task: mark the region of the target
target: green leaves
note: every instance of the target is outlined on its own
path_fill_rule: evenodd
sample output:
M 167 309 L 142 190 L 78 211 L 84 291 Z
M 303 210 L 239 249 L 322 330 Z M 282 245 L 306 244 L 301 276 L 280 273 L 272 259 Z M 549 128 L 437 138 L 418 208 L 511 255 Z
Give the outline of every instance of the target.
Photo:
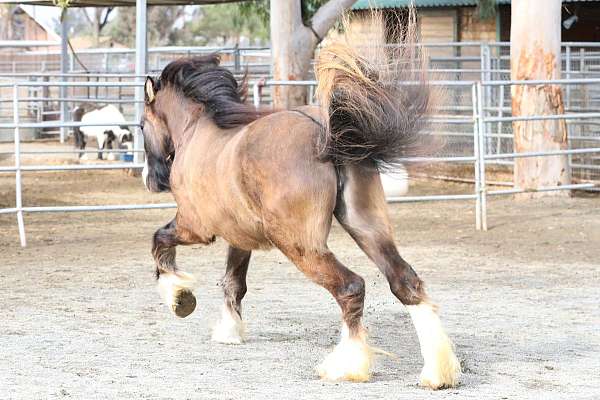
M 52 0 L 55 6 L 57 6 L 64 10 L 65 9 L 69 7 L 71 0 Z
M 478 0 L 478 5 L 477 7 L 479 18 L 483 20 L 493 18 L 496 16 L 496 0 Z
M 254 0 L 252 1 L 244 2 L 238 6 L 241 12 L 241 15 L 245 17 L 256 16 L 268 27 L 270 14 L 269 13 L 269 0 Z M 301 1 L 302 17 L 304 25 L 309 25 L 312 18 L 317 11 L 321 6 L 330 0 L 292 0 L 295 1 Z
M 228 42 L 237 42 L 242 37 L 247 37 L 252 41 L 257 39 L 263 41 L 269 40 L 269 24 L 264 21 L 255 10 L 242 7 L 242 4 L 220 4 L 222 5 L 202 6 L 196 11 L 192 20 L 187 22 L 184 29 L 192 36 L 191 39 L 193 43 L 198 45 L 215 44 L 224 44 Z

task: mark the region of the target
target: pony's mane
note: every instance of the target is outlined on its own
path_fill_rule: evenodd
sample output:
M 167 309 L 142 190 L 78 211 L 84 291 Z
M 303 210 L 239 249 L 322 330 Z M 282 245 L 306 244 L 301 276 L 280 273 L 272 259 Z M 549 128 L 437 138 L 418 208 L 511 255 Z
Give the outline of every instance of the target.
M 178 59 L 168 64 L 163 70 L 159 79 L 159 88 L 170 86 L 177 92 L 192 101 L 203 105 L 205 109 L 217 126 L 224 129 L 233 128 L 247 124 L 265 115 L 265 111 L 258 110 L 253 106 L 244 102 L 247 89 L 245 78 L 239 83 L 231 72 L 220 65 L 220 56 L 216 53 L 204 56 L 197 56 Z

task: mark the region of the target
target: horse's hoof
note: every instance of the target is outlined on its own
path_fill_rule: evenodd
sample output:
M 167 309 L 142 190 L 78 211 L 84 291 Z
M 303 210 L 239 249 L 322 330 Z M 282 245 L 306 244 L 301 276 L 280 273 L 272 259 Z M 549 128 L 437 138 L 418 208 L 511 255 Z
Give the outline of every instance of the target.
M 192 292 L 188 290 L 182 290 L 177 293 L 174 299 L 174 303 L 170 306 L 177 317 L 184 318 L 191 314 L 195 310 L 196 304 L 196 299 Z
M 434 390 L 449 388 L 457 386 L 461 371 L 460 364 L 454 352 L 454 346 L 442 328 L 435 306 L 426 302 L 415 305 L 410 305 L 407 308 L 415 326 L 421 347 L 424 364 L 420 377 L 420 386 Z
M 174 272 L 162 272 L 158 280 L 158 290 L 164 301 L 175 314 L 177 316 L 183 318 L 187 316 L 193 312 L 196 306 L 196 299 L 192 292 L 192 290 L 195 280 L 193 276 L 182 271 Z
M 460 364 L 455 356 L 449 341 L 447 341 L 448 345 L 444 348 L 438 349 L 436 363 L 425 364 L 421 373 L 419 386 L 433 390 L 438 390 L 452 388 L 457 386 L 461 371 Z
M 372 351 L 366 342 L 366 333 L 362 333 L 353 338 L 348 337 L 347 327 L 342 327 L 342 338 L 340 342 L 334 349 L 317 368 L 317 372 L 322 380 L 333 381 L 342 381 L 365 382 L 369 380 L 371 376 L 372 356 Z
M 212 340 L 219 343 L 228 344 L 242 344 L 244 340 L 245 327 L 238 313 L 229 309 L 227 306 L 223 306 L 221 318 L 217 324 L 213 327 Z
M 452 388 L 458 386 L 459 371 L 449 371 L 444 375 L 436 374 L 432 374 L 425 371 L 421 373 L 419 385 L 421 387 L 433 390 L 439 390 Z

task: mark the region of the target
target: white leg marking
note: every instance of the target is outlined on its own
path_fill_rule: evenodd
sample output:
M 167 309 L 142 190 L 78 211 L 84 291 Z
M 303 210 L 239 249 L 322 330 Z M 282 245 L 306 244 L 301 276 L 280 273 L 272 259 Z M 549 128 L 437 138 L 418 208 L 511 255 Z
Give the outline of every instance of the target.
M 420 385 L 434 390 L 443 388 L 456 386 L 460 373 L 460 364 L 454 353 L 453 345 L 444 331 L 439 318 L 434 308 L 431 304 L 423 302 L 417 305 L 407 306 L 408 311 L 411 317 L 419 339 L 422 354 L 424 361 L 424 366 L 420 376 Z
M 369 380 L 371 375 L 372 355 L 372 350 L 368 345 L 366 340 L 367 336 L 366 331 L 361 327 L 360 333 L 354 337 L 349 337 L 349 330 L 345 322 L 342 327 L 341 339 L 332 352 L 323 361 L 317 368 L 318 373 L 322 379 L 332 381 L 348 380 L 349 381 L 364 382 Z
M 180 291 L 185 290 L 191 291 L 195 285 L 196 281 L 192 274 L 181 271 L 177 271 L 176 273 L 166 272 L 161 273 L 158 280 L 158 290 L 164 301 L 171 310 L 175 311 L 177 295 Z
M 149 192 L 147 180 L 148 174 L 148 163 L 147 159 L 146 159 L 142 172 L 142 178 L 145 189 L 146 188 Z
M 239 315 L 235 311 L 231 311 L 227 306 L 223 305 L 222 310 L 221 317 L 217 324 L 213 327 L 212 340 L 220 343 L 231 344 L 239 344 L 243 343 L 245 334 L 245 326 Z

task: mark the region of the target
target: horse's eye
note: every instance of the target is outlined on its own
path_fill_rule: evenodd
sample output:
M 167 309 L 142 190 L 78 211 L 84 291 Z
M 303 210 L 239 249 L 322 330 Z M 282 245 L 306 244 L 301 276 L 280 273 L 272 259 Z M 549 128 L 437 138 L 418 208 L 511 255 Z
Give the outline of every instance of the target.
M 144 126 L 144 119 L 141 120 L 139 126 L 140 124 L 140 128 L 143 132 Z

